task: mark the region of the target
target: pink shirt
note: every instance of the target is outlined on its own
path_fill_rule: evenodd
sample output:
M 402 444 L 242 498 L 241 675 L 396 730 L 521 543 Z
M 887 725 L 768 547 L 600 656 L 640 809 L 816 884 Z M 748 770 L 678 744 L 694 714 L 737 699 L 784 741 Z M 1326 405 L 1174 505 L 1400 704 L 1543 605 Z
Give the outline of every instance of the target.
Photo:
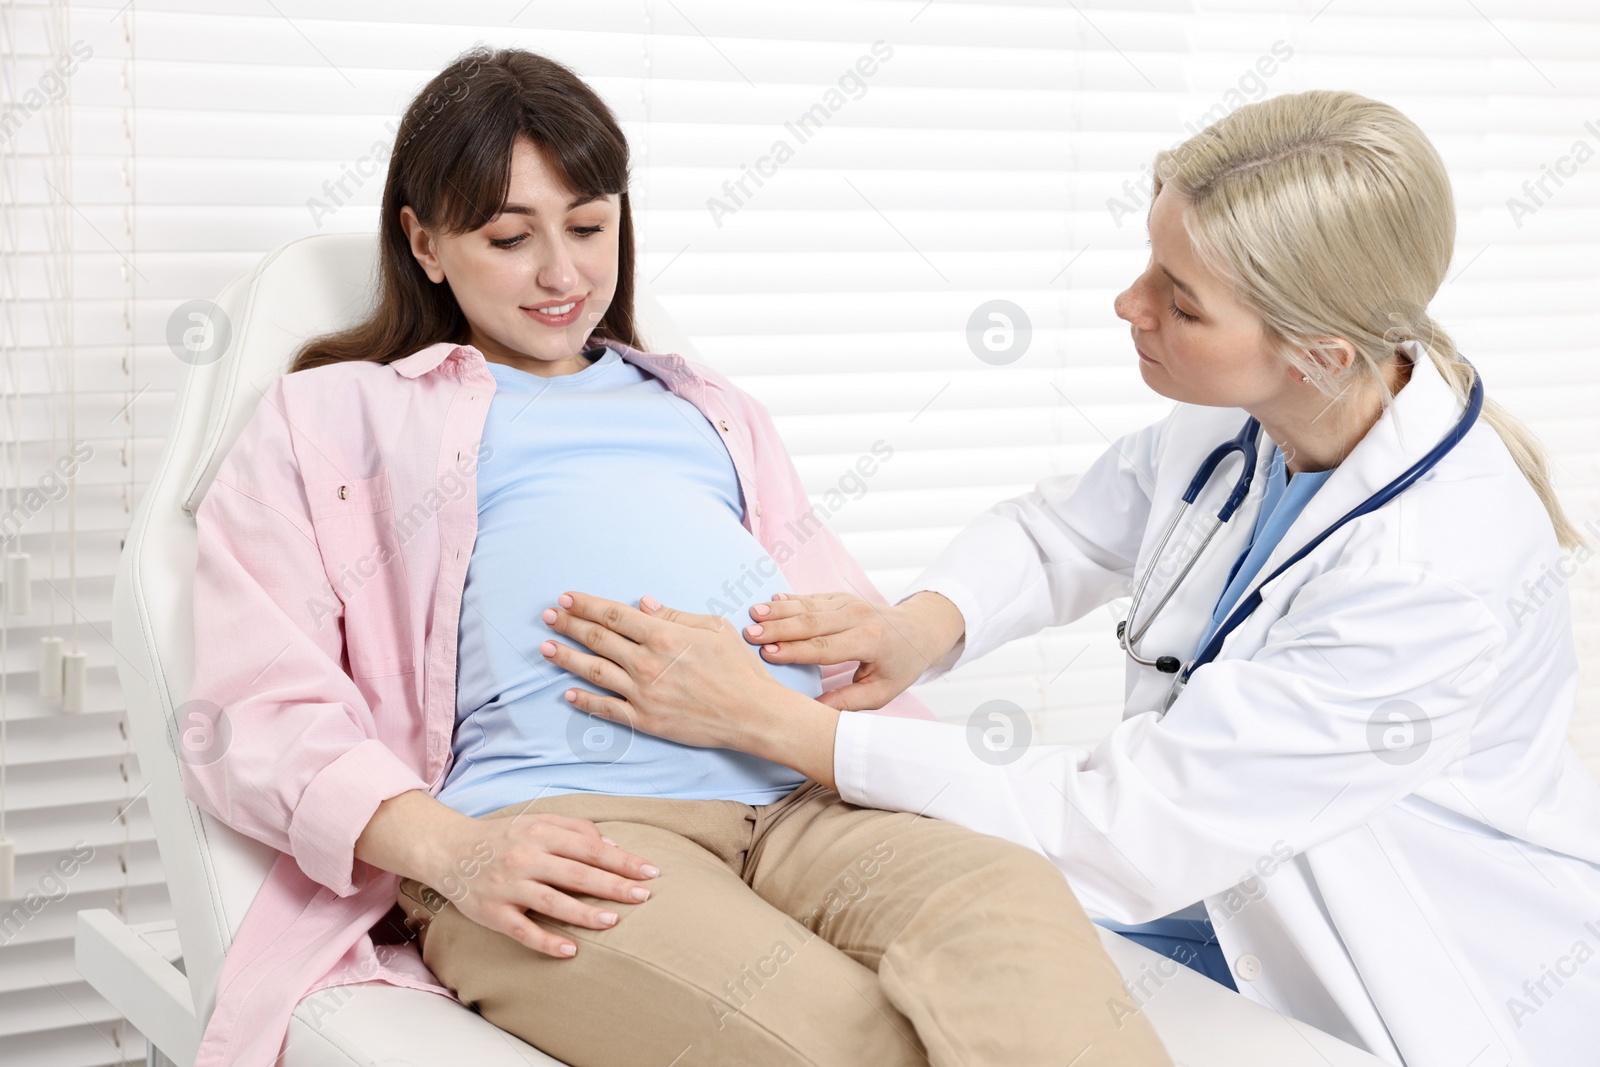
M 189 698 L 223 707 L 222 752 L 179 760 L 187 793 L 205 812 L 282 852 L 243 920 L 221 969 L 216 1006 L 204 1032 L 195 1067 L 269 1067 L 280 1053 L 294 1007 L 308 994 L 330 986 L 377 980 L 453 996 L 425 967 L 413 940 L 377 944 L 369 932 L 392 909 L 400 876 L 354 859 L 353 846 L 382 800 L 416 788 L 436 795 L 449 770 L 455 713 L 457 630 L 465 575 L 477 528 L 476 466 L 482 431 L 496 383 L 476 348 L 442 341 L 391 363 L 341 362 L 283 376 L 269 386 L 196 510 L 195 675 Z M 744 521 L 797 592 L 851 591 L 876 603 L 887 603 L 831 531 L 814 516 L 797 473 L 764 406 L 714 371 L 676 356 L 611 346 L 700 410 L 722 434 L 745 499 Z M 903 693 L 878 714 L 933 719 L 919 699 Z M 824 668 L 824 691 L 848 683 L 854 662 Z

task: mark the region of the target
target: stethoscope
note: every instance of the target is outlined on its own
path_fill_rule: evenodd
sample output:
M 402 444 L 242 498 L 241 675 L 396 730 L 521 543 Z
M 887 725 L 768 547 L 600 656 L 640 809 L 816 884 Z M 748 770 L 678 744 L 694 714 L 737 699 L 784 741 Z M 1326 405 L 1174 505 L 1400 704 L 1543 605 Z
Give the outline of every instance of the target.
M 1164 702 L 1162 714 L 1170 707 L 1195 671 L 1214 659 L 1228 635 L 1248 617 L 1262 601 L 1261 588 L 1302 559 L 1347 522 L 1381 508 L 1434 467 L 1463 438 L 1479 416 L 1483 402 L 1483 385 L 1475 369 L 1467 407 L 1456 425 L 1426 455 L 1300 548 L 1246 595 L 1186 666 L 1174 655 L 1145 659 L 1133 649 L 1192 569 L 1219 529 L 1230 520 L 1248 495 L 1257 465 L 1260 423 L 1251 415 L 1236 437 L 1222 443 L 1207 456 L 1194 475 L 1132 595 L 1127 618 L 1116 626 L 1120 646 L 1135 662 L 1177 676 Z M 1236 451 L 1245 461 L 1232 489 L 1206 533 L 1177 576 L 1141 625 L 1133 626 L 1147 586 L 1174 530 L 1208 483 L 1218 466 Z

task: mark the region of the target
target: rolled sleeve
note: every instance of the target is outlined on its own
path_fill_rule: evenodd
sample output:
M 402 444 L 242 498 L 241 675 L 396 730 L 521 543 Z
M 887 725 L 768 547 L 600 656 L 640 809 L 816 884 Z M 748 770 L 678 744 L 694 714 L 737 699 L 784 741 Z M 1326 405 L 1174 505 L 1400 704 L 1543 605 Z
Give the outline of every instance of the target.
M 428 784 L 379 740 L 371 739 L 359 742 L 320 771 L 309 784 L 295 808 L 289 825 L 288 836 L 293 853 L 306 875 L 344 897 L 361 889 L 353 846 L 382 801 L 416 788 L 427 792 Z

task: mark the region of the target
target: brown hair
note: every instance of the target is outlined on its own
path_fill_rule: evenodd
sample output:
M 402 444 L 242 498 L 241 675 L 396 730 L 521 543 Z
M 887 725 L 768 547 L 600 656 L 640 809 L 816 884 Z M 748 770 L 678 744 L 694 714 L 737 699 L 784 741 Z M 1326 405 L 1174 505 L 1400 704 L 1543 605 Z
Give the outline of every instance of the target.
M 289 373 L 333 362 L 356 360 L 388 363 L 437 342 L 467 343 L 470 328 L 448 284 L 432 284 L 413 254 L 400 220 L 401 207 L 410 204 L 424 227 L 453 235 L 476 230 L 498 214 L 509 193 L 512 151 L 517 138 L 528 138 L 545 151 L 548 162 L 574 192 L 585 195 L 620 194 L 617 283 L 612 303 L 591 336 L 643 349 L 634 321 L 634 239 L 628 193 L 629 147 L 610 109 L 597 94 L 566 66 L 526 50 L 477 46 L 465 52 L 430 81 L 406 108 L 389 162 L 380 215 L 377 306 L 365 320 L 349 328 L 307 340 L 296 352 Z

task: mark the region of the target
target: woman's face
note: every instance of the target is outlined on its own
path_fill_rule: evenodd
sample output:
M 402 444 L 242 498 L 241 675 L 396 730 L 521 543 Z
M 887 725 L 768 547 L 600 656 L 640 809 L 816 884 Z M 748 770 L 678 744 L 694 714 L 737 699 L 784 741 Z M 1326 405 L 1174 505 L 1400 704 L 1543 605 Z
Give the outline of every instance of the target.
M 1228 285 L 1203 267 L 1182 224 L 1188 200 L 1164 186 L 1152 204 L 1149 219 L 1151 257 L 1145 271 L 1115 300 L 1116 315 L 1129 322 L 1143 380 L 1159 394 L 1181 402 L 1213 406 L 1271 409 L 1275 401 L 1295 396 L 1295 388 L 1305 389 L 1298 372 L 1266 347 L 1264 324 L 1257 314 L 1238 300 Z
M 415 255 L 432 281 L 448 283 L 471 327 L 470 343 L 488 359 L 544 376 L 572 373 L 589 364 L 580 354 L 611 303 L 617 286 L 620 198 L 616 193 L 587 198 L 566 187 L 534 142 L 520 137 L 514 145 L 507 201 L 500 213 L 476 230 L 456 235 L 437 235 L 423 229 L 410 205 L 401 208 L 401 218 Z

